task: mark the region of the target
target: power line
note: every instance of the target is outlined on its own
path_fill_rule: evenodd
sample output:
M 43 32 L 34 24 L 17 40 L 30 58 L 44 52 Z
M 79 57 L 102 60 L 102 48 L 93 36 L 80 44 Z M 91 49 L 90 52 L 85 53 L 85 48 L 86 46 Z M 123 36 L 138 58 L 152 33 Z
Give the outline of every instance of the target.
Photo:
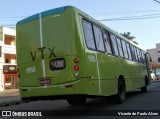
M 130 17 L 126 18 L 127 17 L 121 18 L 116 18 L 106 19 L 102 19 L 98 21 L 117 21 L 130 20 L 134 20 L 147 19 L 160 18 L 160 16 L 156 16 L 154 17 L 141 17 L 137 18 L 139 17 L 135 18 L 133 17 L 128 18 Z
M 147 14 L 135 16 L 130 16 L 122 17 L 112 18 L 102 19 L 98 21 L 116 21 L 129 20 L 134 20 L 147 19 L 160 18 L 160 13 L 156 14 Z
M 141 13 L 149 13 L 153 12 L 151 13 L 160 12 L 160 10 L 146 10 L 144 11 L 131 11 L 123 12 L 119 12 L 105 13 L 96 13 L 88 14 L 92 16 L 101 15 L 121 15 L 128 14 Z
M 121 14 L 119 15 L 123 14 L 127 14 L 138 13 L 143 13 L 156 12 L 160 12 L 160 10 L 147 10 L 143 11 L 131 11 L 123 12 L 119 12 L 105 13 L 92 13 L 88 15 L 107 15 L 112 14 L 110 15 L 117 14 Z M 6 18 L 12 19 L 17 18 L 25 18 L 29 16 L 0 16 L 0 18 L 4 19 L 3 18 L 5 19 Z M 157 0 L 153 0 L 156 1 L 157 1 Z M 160 1 L 158 1 L 158 2 L 159 2 Z
M 101 19 L 98 21 L 117 21 L 130 20 L 134 20 L 147 19 L 160 18 L 160 13 L 155 14 L 151 13 L 153 14 L 147 14 L 136 16 L 131 16 L 123 17 L 113 18 Z M 16 16 L 14 17 L 0 17 L 0 21 L 18 21 L 14 19 L 17 18 L 23 18 L 28 16 Z M 147 11 L 130 11 L 126 12 L 121 12 L 107 13 L 95 13 L 91 15 L 98 14 L 110 14 L 119 13 L 124 14 L 133 13 L 137 13 L 141 12 L 142 13 Z M 160 12 L 160 10 L 146 10 L 149 12 L 154 12 L 155 13 L 156 12 Z M 9 24 L 5 25 L 5 24 L 2 26 L 16 26 L 13 24 Z M 5 19 L 10 19 L 8 20 Z M 4 20 L 1 20 L 2 19 Z
M 114 18 L 102 19 L 98 21 L 112 21 L 125 20 L 131 20 L 144 19 L 149 19 L 156 18 L 160 18 L 160 14 L 152 14 L 148 15 L 144 15 L 138 16 L 124 17 Z

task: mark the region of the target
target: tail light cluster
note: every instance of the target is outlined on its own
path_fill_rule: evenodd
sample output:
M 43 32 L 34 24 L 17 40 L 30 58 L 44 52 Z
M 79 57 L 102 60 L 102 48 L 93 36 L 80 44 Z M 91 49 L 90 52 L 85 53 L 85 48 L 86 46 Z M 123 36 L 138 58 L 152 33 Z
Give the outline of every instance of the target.
M 74 67 L 75 72 L 74 75 L 77 79 L 79 75 L 78 71 L 79 69 L 78 62 L 79 64 L 79 59 L 77 58 L 75 58 L 74 61 L 75 64 Z

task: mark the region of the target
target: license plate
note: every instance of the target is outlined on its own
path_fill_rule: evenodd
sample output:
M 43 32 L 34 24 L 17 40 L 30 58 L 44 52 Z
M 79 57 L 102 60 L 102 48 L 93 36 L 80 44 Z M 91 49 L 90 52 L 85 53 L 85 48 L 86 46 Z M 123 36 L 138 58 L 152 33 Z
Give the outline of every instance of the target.
M 47 84 L 51 84 L 51 79 L 42 79 L 44 80 L 40 80 L 40 84 L 43 85 Z
M 50 62 L 50 69 L 53 70 L 60 70 L 65 68 L 66 66 L 65 59 L 64 58 L 61 58 L 57 59 L 52 59 Z

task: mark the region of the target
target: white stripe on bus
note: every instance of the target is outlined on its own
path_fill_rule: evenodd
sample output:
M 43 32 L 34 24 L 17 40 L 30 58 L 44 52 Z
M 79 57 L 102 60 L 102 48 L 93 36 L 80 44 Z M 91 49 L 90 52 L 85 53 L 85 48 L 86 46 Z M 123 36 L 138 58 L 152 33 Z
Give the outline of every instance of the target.
M 39 13 L 39 21 L 40 25 L 39 23 L 40 27 L 40 46 L 42 49 L 43 45 L 43 40 L 42 27 L 42 20 L 41 13 Z M 42 63 L 43 73 L 43 77 L 46 78 L 45 64 L 44 59 L 42 59 Z
M 99 64 L 97 54 L 96 52 L 97 65 L 97 69 L 98 77 L 99 89 L 99 94 L 101 94 L 101 84 L 100 77 Z

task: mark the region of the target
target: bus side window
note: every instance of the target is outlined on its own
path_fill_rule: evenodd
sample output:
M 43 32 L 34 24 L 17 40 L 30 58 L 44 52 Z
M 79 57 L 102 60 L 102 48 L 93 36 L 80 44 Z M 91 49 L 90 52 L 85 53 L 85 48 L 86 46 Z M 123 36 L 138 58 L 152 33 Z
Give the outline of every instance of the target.
M 138 48 L 134 47 L 135 57 L 137 62 L 138 62 L 138 58 L 137 51 L 136 49 Z
M 101 27 L 99 27 L 95 25 L 93 25 L 94 34 L 97 48 L 98 52 L 99 51 L 105 52 L 104 42 L 102 36 L 102 32 L 100 28 Z
M 141 49 L 140 51 L 141 61 L 141 63 L 144 63 L 143 57 L 143 53 Z
M 109 37 L 109 33 L 103 30 L 103 34 L 105 46 L 107 51 L 107 53 L 112 54 L 113 54 L 112 48 L 111 41 Z
M 123 48 L 124 56 L 126 59 L 129 59 L 128 52 L 127 51 L 126 42 L 122 40 L 122 44 Z
M 129 60 L 132 60 L 131 49 L 130 50 L 130 45 L 126 42 L 127 49 L 129 58 Z
M 130 46 L 131 48 L 131 52 L 133 61 L 136 61 L 136 56 L 134 48 L 131 44 Z
M 85 20 L 83 20 L 83 26 L 85 38 L 87 47 L 90 49 L 96 50 L 94 39 L 92 27 L 92 24 L 89 22 Z
M 123 51 L 122 47 L 121 40 L 120 38 L 117 38 L 117 43 L 120 56 L 121 57 L 123 58 L 124 56 L 123 55 Z
M 114 51 L 114 55 L 119 56 L 119 54 L 117 44 L 116 37 L 112 34 L 110 34 L 110 37 L 111 41 Z
M 140 52 L 138 48 L 137 50 L 137 54 L 138 62 L 141 62 Z

